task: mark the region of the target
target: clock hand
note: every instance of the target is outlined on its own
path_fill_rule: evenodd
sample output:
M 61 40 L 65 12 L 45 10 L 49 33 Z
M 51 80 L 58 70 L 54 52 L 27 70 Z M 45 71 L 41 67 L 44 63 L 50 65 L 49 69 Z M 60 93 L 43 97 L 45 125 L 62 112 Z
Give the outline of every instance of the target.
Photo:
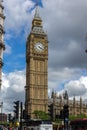
M 44 49 L 40 46 L 37 46 L 41 49 Z

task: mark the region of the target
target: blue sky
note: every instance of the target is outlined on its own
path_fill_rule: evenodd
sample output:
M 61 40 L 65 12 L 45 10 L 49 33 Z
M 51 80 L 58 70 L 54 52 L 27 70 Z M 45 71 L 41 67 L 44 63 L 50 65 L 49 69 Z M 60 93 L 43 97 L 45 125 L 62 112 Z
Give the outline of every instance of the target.
M 20 32 L 22 33 L 17 36 L 14 36 L 16 35 L 11 33 L 12 36 L 13 37 L 7 40 L 6 41 L 7 44 L 8 42 L 11 47 L 11 54 L 5 54 L 4 57 L 4 65 L 3 72 L 11 72 L 15 70 L 21 70 L 25 68 L 25 52 L 26 40 L 24 36 L 23 32 Z
M 85 39 L 87 32 L 87 25 L 86 27 L 87 21 L 87 1 L 77 0 L 74 3 L 73 0 L 54 0 L 56 1 L 50 0 L 39 0 L 39 12 L 43 22 L 44 31 L 46 31 L 48 35 L 49 45 L 49 49 L 48 72 L 48 93 L 50 94 L 52 90 L 56 91 L 61 94 L 66 90 L 68 91 L 69 97 L 71 97 L 76 96 L 78 100 L 81 95 L 84 101 L 85 98 L 86 100 L 87 94 L 87 53 L 86 55 L 85 50 L 87 47 L 87 43 Z M 26 84 L 26 76 L 25 72 L 26 68 L 25 50 L 26 44 L 26 39 L 31 29 L 32 21 L 35 11 L 35 0 L 4 0 L 3 4 L 5 8 L 4 13 L 6 17 L 5 22 L 5 34 L 4 39 L 6 47 L 4 54 L 3 79 L 1 94 L 1 98 L 4 102 L 4 111 L 8 112 L 13 109 L 13 101 L 18 99 L 22 101 L 24 101 L 25 97 L 24 92 L 25 92 L 24 87 Z M 7 111 L 6 106 L 10 106 L 9 107 Z
M 5 37 L 5 41 L 11 48 L 11 53 L 7 55 L 6 53 L 4 56 L 4 64 L 5 62 L 3 72 L 7 72 L 5 73 L 11 72 L 15 70 L 21 70 L 25 69 L 26 63 L 26 57 L 25 59 L 26 55 L 25 57 L 26 53 L 25 55 L 26 51 L 26 39 L 28 35 L 29 29 L 26 35 L 25 34 L 26 23 L 23 23 L 21 27 L 19 33 L 16 33 L 13 28 L 7 29 L 5 26 L 5 32 L 6 32 L 5 36 L 9 34 L 8 33 L 10 34 L 10 38 Z M 27 11 L 29 15 L 34 9 L 35 11 L 36 1 L 37 0 L 32 0 L 32 4 L 33 4 L 29 9 L 28 7 L 26 13 Z M 42 4 L 41 0 L 38 1 L 39 6 L 43 8 L 43 4 Z M 15 27 L 16 29 L 16 24 Z M 6 17 L 8 17 L 7 15 Z M 29 28 L 28 26 L 27 28 Z M 32 22 L 32 19 L 31 20 Z

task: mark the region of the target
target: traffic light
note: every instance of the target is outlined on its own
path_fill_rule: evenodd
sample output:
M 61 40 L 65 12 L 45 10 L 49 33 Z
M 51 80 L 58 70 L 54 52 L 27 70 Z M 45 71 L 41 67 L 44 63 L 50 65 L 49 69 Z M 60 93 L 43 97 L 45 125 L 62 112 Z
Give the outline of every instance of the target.
M 15 110 L 14 108 L 15 118 L 18 119 L 19 117 L 19 101 L 14 101 L 15 107 L 14 105 Z
M 9 112 L 8 117 L 9 123 L 11 120 L 11 112 L 10 114 Z
M 64 105 L 63 109 L 64 111 L 64 116 L 65 120 L 67 118 L 69 118 L 69 106 L 68 105 Z
M 53 120 L 53 104 L 49 104 L 48 107 L 48 115 L 49 115 L 51 120 Z

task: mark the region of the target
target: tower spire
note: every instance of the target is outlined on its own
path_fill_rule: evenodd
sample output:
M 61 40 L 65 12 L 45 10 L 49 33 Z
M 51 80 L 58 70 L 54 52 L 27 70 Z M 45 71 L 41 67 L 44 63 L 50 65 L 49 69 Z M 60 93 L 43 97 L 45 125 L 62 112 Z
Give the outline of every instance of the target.
M 46 35 L 46 34 L 43 29 L 42 22 L 42 20 L 39 14 L 38 1 L 40 0 L 36 0 L 36 2 L 35 6 L 36 6 L 35 10 L 35 14 L 32 22 L 32 26 L 31 33 L 37 34 Z
M 41 19 L 39 13 L 38 4 L 39 6 L 38 1 L 39 0 L 36 0 L 36 8 L 35 12 L 34 19 Z
M 38 0 L 36 0 L 36 6 L 38 6 Z

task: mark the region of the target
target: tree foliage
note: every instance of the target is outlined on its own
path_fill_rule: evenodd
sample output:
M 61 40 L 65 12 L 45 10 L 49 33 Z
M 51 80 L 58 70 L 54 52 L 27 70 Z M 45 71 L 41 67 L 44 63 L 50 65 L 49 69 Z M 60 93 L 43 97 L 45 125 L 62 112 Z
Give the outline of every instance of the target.
M 48 114 L 42 111 L 35 110 L 33 113 L 34 114 L 36 119 L 49 120 L 49 118 Z

